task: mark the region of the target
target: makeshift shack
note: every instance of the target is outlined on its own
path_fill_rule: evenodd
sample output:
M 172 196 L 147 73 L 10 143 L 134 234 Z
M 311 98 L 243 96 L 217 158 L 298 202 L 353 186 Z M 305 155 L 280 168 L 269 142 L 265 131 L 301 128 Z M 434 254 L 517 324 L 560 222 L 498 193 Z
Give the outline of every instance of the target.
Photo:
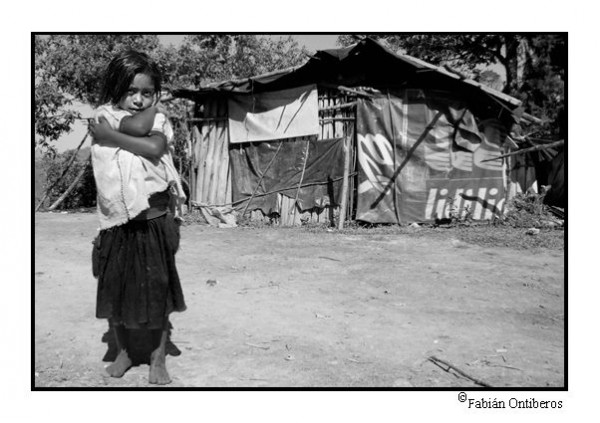
M 535 183 L 534 171 L 511 157 L 498 158 L 514 147 L 507 138 L 510 129 L 522 116 L 521 101 L 463 77 L 449 69 L 434 66 L 409 56 L 396 54 L 374 40 L 367 38 L 350 47 L 319 51 L 302 66 L 241 80 L 226 81 L 195 90 L 174 90 L 174 96 L 195 101 L 195 116 L 190 120 L 192 136 L 189 143 L 191 166 L 189 177 L 192 205 L 211 208 L 229 205 L 252 219 L 276 218 L 282 226 L 305 222 L 334 222 L 343 203 L 343 217 L 374 223 L 392 223 L 431 222 L 453 216 L 468 216 L 477 221 L 501 215 L 508 196 L 527 190 Z

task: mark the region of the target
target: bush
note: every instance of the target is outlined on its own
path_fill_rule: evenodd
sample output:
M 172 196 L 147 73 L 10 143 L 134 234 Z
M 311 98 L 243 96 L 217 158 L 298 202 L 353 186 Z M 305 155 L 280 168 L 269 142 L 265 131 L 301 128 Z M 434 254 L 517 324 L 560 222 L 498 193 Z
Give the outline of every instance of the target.
M 533 193 L 527 194 L 520 193 L 508 202 L 506 206 L 504 216 L 496 223 L 507 225 L 518 228 L 535 228 L 562 227 L 562 223 L 550 212 L 548 207 L 543 202 L 545 196 Z
M 54 185 L 48 193 L 48 195 L 42 206 L 42 209 L 49 207 L 64 193 L 77 176 L 81 170 L 85 167 L 85 173 L 78 183 L 70 193 L 57 208 L 59 210 L 96 207 L 96 190 L 91 163 L 85 158 L 83 159 L 78 157 L 67 171 L 64 177 L 55 185 L 54 184 L 63 172 L 72 155 L 72 151 L 68 151 L 57 155 L 55 157 L 47 156 L 41 159 L 39 165 L 46 177 L 44 185 L 44 190 Z

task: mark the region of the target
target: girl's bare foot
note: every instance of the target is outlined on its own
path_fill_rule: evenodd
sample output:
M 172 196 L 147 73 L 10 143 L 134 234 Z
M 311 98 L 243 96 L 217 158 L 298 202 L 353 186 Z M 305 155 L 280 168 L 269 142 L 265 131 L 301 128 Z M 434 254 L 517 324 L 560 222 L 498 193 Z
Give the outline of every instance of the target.
M 171 383 L 171 380 L 166 368 L 166 361 L 164 351 L 160 351 L 160 349 L 154 350 L 151 355 L 151 359 L 149 377 L 149 383 L 154 384 L 165 385 Z
M 118 378 L 122 377 L 127 370 L 131 367 L 132 363 L 130 359 L 126 350 L 121 350 L 114 362 L 107 366 L 106 369 L 107 373 L 112 377 Z

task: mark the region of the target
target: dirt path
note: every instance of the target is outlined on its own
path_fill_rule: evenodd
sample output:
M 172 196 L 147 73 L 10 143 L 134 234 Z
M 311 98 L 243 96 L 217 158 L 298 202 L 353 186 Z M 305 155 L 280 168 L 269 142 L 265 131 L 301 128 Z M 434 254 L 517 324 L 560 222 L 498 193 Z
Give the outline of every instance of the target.
M 182 227 L 182 245 L 177 260 L 189 310 L 172 315 L 173 341 L 183 354 L 166 360 L 175 387 L 475 387 L 474 382 L 445 371 L 426 359 L 433 355 L 496 387 L 563 387 L 564 381 L 564 252 L 545 250 L 527 252 L 503 248 L 485 248 L 448 239 L 375 234 L 350 235 L 337 232 L 313 232 L 300 229 L 260 228 L 219 229 L 195 225 Z M 104 375 L 106 344 L 101 341 L 108 324 L 94 317 L 96 283 L 90 271 L 91 242 L 97 227 L 95 214 L 36 213 L 35 217 L 35 381 L 36 387 L 147 387 L 148 365 L 135 366 L 120 380 Z

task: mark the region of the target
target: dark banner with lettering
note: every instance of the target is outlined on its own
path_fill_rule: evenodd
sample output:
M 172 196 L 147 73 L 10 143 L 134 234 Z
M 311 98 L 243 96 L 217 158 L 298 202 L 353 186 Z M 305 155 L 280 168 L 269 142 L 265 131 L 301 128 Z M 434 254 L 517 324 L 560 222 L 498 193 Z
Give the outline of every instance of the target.
M 503 168 L 501 159 L 486 161 L 502 154 L 501 137 L 493 121 L 480 131 L 473 115 L 466 105 L 443 92 L 427 92 L 420 90 L 405 90 L 399 93 L 359 100 L 357 107 L 357 135 L 359 170 L 357 209 L 357 219 L 373 223 L 395 223 L 428 222 L 452 216 L 469 216 L 476 220 L 485 220 L 501 213 L 504 200 Z

